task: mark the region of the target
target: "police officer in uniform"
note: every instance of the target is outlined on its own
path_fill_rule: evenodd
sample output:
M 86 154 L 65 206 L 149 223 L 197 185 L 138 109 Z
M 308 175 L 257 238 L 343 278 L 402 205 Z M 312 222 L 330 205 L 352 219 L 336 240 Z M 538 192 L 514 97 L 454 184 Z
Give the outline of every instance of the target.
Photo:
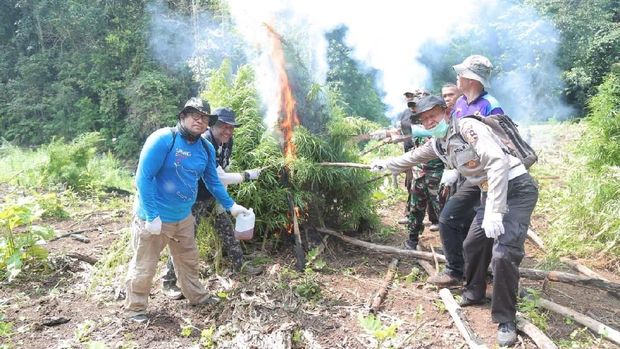
M 532 212 L 536 204 L 538 196 L 538 187 L 519 159 L 514 157 L 494 133 L 483 122 L 470 118 L 458 119 L 447 114 L 444 100 L 436 96 L 423 97 L 417 104 L 416 110 L 422 124 L 433 136 L 433 140 L 410 152 L 398 157 L 373 161 L 372 166 L 373 171 L 388 170 L 394 172 L 402 172 L 417 164 L 424 163 L 438 158 L 479 187 L 482 193 L 480 205 L 463 244 L 463 251 L 465 262 L 465 283 L 461 305 L 466 306 L 483 303 L 486 287 L 486 272 L 490 263 L 494 275 L 491 313 L 493 321 L 499 323 L 497 341 L 500 346 L 514 345 L 517 338 L 515 326 L 517 294 L 519 278 L 519 266 L 524 256 L 524 243 Z

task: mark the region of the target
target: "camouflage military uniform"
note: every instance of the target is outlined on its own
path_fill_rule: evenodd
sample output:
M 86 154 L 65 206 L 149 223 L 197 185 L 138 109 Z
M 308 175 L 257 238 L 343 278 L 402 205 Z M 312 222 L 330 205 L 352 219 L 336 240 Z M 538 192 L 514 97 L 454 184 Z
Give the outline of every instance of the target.
M 408 229 L 409 237 L 408 246 L 413 247 L 418 244 L 419 236 L 424 229 L 423 219 L 428 207 L 438 214 L 440 210 L 438 198 L 438 193 L 440 181 L 444 170 L 444 166 L 442 160 L 434 160 L 424 164 L 417 165 L 412 168 L 413 174 L 413 180 L 411 185 L 408 206 Z M 423 143 L 424 139 L 416 139 L 416 144 L 419 145 Z M 431 215 L 429 209 L 429 217 Z

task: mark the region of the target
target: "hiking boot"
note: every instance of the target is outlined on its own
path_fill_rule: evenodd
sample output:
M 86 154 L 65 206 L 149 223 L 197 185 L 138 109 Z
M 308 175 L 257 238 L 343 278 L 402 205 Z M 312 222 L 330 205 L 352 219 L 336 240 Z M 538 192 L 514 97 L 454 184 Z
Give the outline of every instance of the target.
M 140 313 L 142 314 L 138 314 L 128 317 L 128 319 L 134 322 L 139 323 L 144 323 L 148 321 L 148 317 L 146 314 Z
M 438 274 L 430 277 L 427 279 L 427 283 L 431 283 L 440 287 L 453 287 L 462 286 L 463 283 L 462 278 L 453 276 L 453 275 L 445 271 Z
M 439 231 L 439 225 L 434 223 L 430 225 L 429 230 L 433 232 L 438 231 Z
M 405 218 L 400 219 L 398 220 L 398 224 L 400 224 L 405 225 L 409 223 L 409 219 L 405 217 Z
M 247 263 L 241 267 L 241 273 L 243 273 L 247 275 L 255 276 L 259 275 L 264 271 L 263 267 L 259 266 L 252 266 L 251 264 Z
M 500 323 L 498 329 L 497 337 L 497 341 L 500 346 L 511 346 L 515 344 L 517 340 L 516 326 L 515 322 L 506 322 L 504 323 Z
M 409 239 L 405 241 L 404 241 L 402 245 L 403 248 L 407 250 L 416 250 L 417 248 L 418 243 Z
M 175 300 L 180 300 L 184 298 L 184 296 L 180 288 L 174 284 L 170 285 L 168 284 L 164 284 L 163 289 L 163 291 L 164 295 L 170 299 Z

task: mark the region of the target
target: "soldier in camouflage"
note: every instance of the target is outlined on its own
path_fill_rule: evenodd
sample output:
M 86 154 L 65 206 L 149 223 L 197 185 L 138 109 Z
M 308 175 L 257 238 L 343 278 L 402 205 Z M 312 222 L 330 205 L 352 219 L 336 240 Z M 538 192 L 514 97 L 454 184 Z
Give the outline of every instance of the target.
M 198 225 L 202 219 L 207 219 L 214 216 L 214 227 L 223 243 L 224 250 L 231 261 L 232 267 L 235 272 L 243 272 L 253 275 L 262 273 L 262 268 L 253 266 L 244 262 L 243 252 L 239 242 L 234 236 L 234 227 L 229 214 L 215 200 L 200 180 L 196 202 L 192 208 L 192 213 Z M 244 181 L 255 180 L 260 176 L 261 169 L 247 170 L 241 173 L 229 173 L 225 171 L 229 166 L 233 148 L 233 129 L 241 125 L 236 123 L 236 114 L 229 108 L 217 108 L 212 113 L 218 116 L 217 122 L 202 135 L 214 146 L 216 153 L 217 170 L 220 181 L 226 186 L 230 184 L 238 184 Z M 172 260 L 168 259 L 167 270 L 162 280 L 164 292 L 170 299 L 181 299 L 183 296 L 176 284 L 177 280 Z

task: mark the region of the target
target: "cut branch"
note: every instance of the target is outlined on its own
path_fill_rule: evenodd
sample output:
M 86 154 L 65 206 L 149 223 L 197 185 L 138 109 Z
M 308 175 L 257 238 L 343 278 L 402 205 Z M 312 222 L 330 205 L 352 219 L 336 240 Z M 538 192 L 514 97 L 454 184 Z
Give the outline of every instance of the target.
M 454 321 L 456 326 L 470 348 L 486 348 L 486 346 L 475 334 L 467 322 L 465 318 L 459 305 L 457 304 L 449 290 L 444 288 L 439 291 L 439 294 L 442 300 Z
M 352 168 L 369 169 L 371 168 L 371 165 L 367 164 L 353 163 L 331 162 L 323 162 L 317 164 L 321 166 L 340 167 L 348 167 Z
M 428 261 L 420 259 L 418 259 L 417 262 L 421 267 L 425 270 L 429 277 L 432 276 L 436 275 L 438 271 L 438 269 L 433 268 L 433 266 Z M 422 251 L 421 247 L 418 243 L 417 249 L 418 251 Z
M 518 330 L 524 333 L 533 340 L 536 345 L 539 349 L 557 349 L 557 347 L 553 341 L 543 332 L 537 327 L 522 316 L 521 314 L 517 313 L 517 320 L 516 322 Z
M 542 250 L 544 251 L 545 249 L 543 240 L 532 230 L 530 229 L 528 229 L 527 233 L 527 237 L 538 247 Z
M 342 233 L 326 228 L 317 228 L 316 230 L 319 232 L 331 235 L 337 237 L 350 244 L 366 248 L 378 252 L 400 255 L 412 258 L 423 259 L 429 261 L 433 261 L 433 254 L 426 252 L 402 249 L 389 246 L 374 244 L 343 235 Z M 437 254 L 436 257 L 439 261 L 445 262 L 445 256 Z
M 68 252 L 66 255 L 69 257 L 74 258 L 78 260 L 83 261 L 91 265 L 95 265 L 98 261 L 96 258 L 76 252 Z
M 590 317 L 575 311 L 569 308 L 550 301 L 543 298 L 538 298 L 536 304 L 536 305 L 570 318 L 575 321 L 587 327 L 595 333 L 619 345 L 620 345 L 620 332 Z
M 362 156 L 367 154 L 375 150 L 388 144 L 394 144 L 403 142 L 411 138 L 409 137 L 402 137 L 404 138 L 400 138 L 393 140 L 389 138 L 368 149 L 360 154 Z
M 577 271 L 589 277 L 598 279 L 609 282 L 609 280 L 585 266 L 575 261 L 568 258 L 562 257 L 561 256 L 560 261 L 568 265 Z
M 395 258 L 393 258 L 388 266 L 388 270 L 381 285 L 381 286 L 373 298 L 370 306 L 369 313 L 376 313 L 381 304 L 386 296 L 389 288 L 396 273 L 397 267 L 399 260 Z

